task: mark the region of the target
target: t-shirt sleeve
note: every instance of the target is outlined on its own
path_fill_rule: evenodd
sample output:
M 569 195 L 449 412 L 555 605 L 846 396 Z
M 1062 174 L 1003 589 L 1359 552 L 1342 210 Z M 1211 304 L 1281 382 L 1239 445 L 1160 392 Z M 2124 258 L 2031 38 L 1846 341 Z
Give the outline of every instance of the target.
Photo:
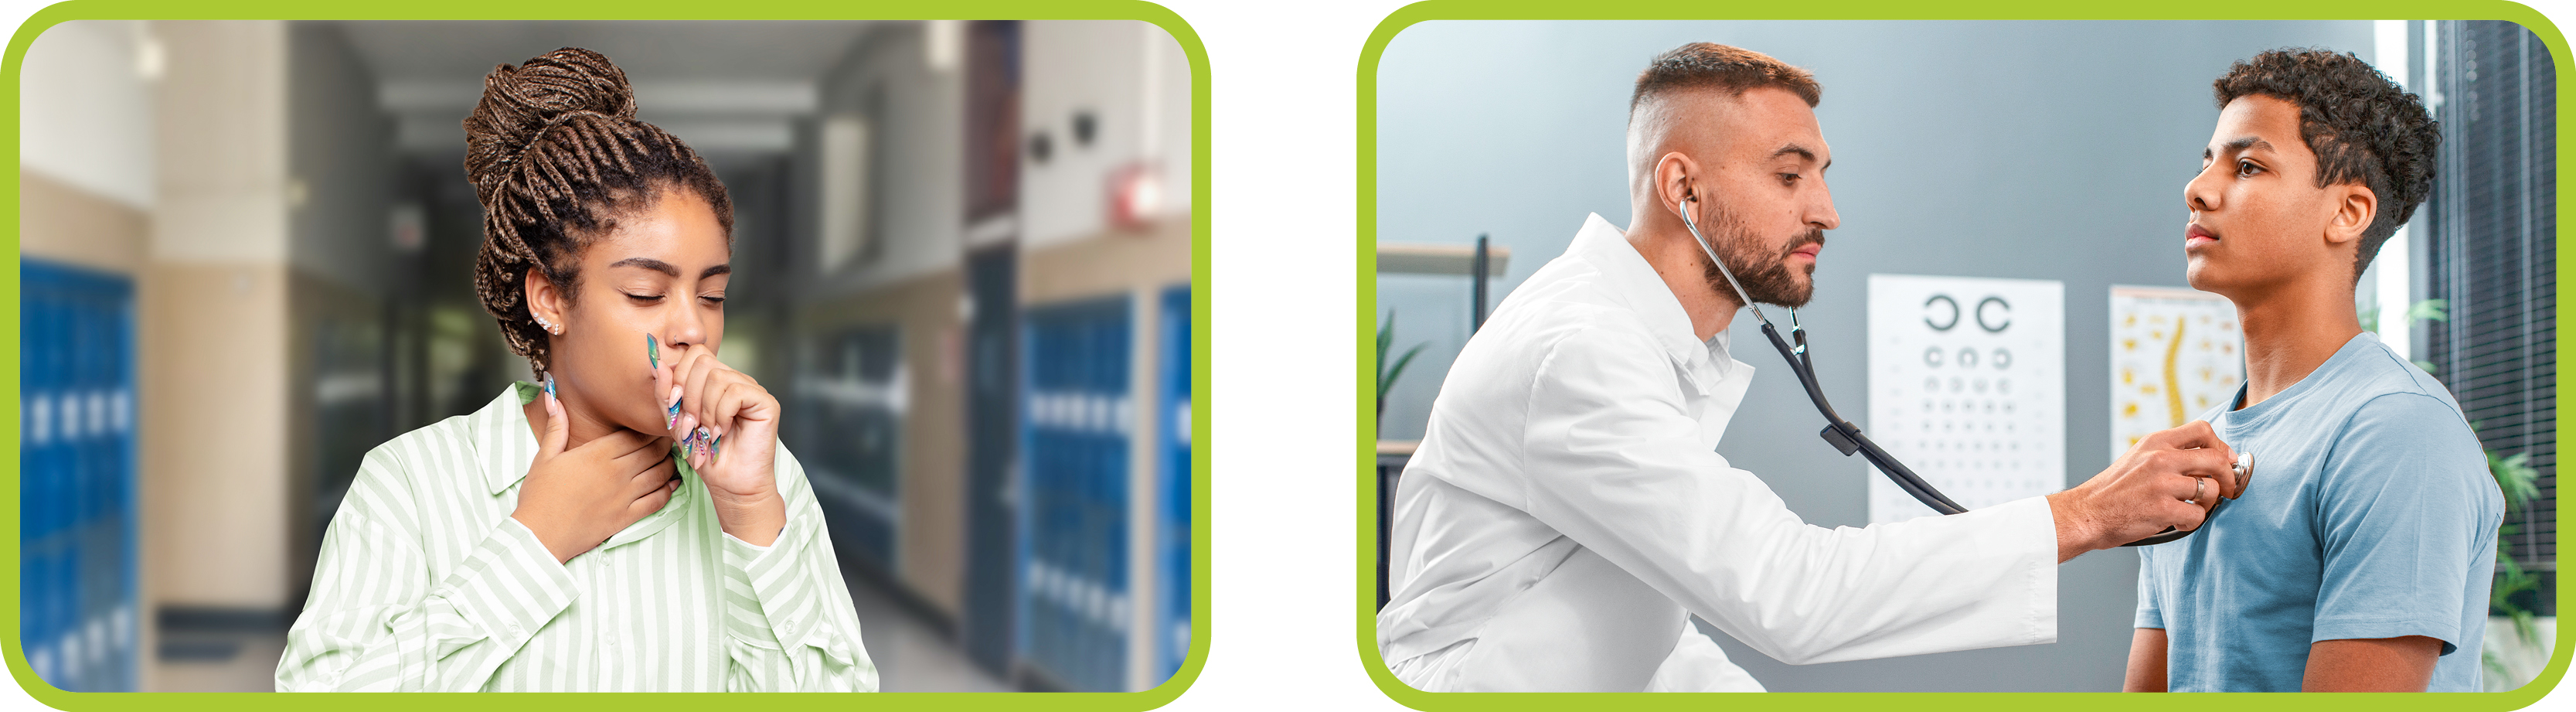
M 2134 628 L 2164 629 L 2166 626 L 2163 620 L 2159 603 L 2154 595 L 2156 588 L 2155 568 L 2153 558 L 2154 552 L 2141 550 L 2137 592 L 2137 607 Z
M 2418 392 L 2378 396 L 2358 410 L 2339 437 L 2321 475 L 2317 528 L 2323 553 L 2323 572 L 2311 641 L 2425 636 L 2443 640 L 2442 655 L 2453 653 L 2467 631 L 2462 630 L 2470 577 L 2485 571 L 2481 559 L 2492 554 L 2472 550 L 2482 531 L 2494 531 L 2501 517 L 2501 495 L 2486 469 L 2483 450 L 2456 410 L 2439 399 Z

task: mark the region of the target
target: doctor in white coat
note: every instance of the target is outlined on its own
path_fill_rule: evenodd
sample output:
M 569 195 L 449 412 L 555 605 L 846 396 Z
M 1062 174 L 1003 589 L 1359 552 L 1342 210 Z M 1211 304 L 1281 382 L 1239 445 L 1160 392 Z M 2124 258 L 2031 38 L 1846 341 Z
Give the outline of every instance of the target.
M 1759 691 L 1763 688 L 1687 622 L 1693 613 L 1765 654 L 1794 665 L 2055 641 L 2057 565 L 2079 554 L 2198 524 L 2210 504 L 2238 493 L 2228 449 L 2203 422 L 2149 436 L 2109 468 L 2077 488 L 1957 515 L 1832 530 L 1805 524 L 1752 473 L 1733 468 L 1714 450 L 1754 371 L 1729 355 L 1725 331 L 1740 304 L 1685 229 L 1678 211 L 1689 210 L 1754 300 L 1795 306 L 1807 302 L 1824 231 L 1839 226 L 1822 174 L 1832 160 L 1812 110 L 1821 92 L 1809 73 L 1756 52 L 1700 42 L 1660 55 L 1637 81 L 1627 139 L 1634 222 L 1625 232 L 1591 215 L 1567 250 L 1512 292 L 1454 362 L 1396 494 L 1390 548 L 1391 600 L 1378 616 L 1378 651 L 1398 679 L 1426 691 Z

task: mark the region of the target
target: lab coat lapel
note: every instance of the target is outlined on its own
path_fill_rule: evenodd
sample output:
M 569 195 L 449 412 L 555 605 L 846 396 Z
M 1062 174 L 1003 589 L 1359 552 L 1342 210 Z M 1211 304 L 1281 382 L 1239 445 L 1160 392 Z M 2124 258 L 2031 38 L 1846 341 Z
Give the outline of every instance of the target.
M 1705 365 L 1709 347 L 1693 334 L 1688 314 L 1662 278 L 1625 238 L 1624 234 L 1596 213 L 1588 216 L 1584 226 L 1577 236 L 1574 247 L 1604 275 L 1602 283 L 1640 319 L 1669 357 L 1689 371 L 1689 365 Z M 1697 383 L 1703 395 L 1712 383 Z
M 1655 337 L 1674 366 L 1681 383 L 1690 390 L 1706 439 L 1713 444 L 1726 426 L 1750 384 L 1754 369 L 1728 355 L 1728 335 L 1722 331 L 1704 343 L 1695 336 L 1687 312 L 1652 266 L 1626 240 L 1624 234 L 1596 213 L 1589 215 L 1573 247 L 1608 278 L 1602 281 L 1633 311 Z
M 1699 417 L 1705 439 L 1713 445 L 1717 442 L 1739 406 L 1752 381 L 1754 367 L 1732 358 L 1729 352 L 1729 334 L 1721 332 L 1709 341 L 1705 351 L 1700 352 L 1708 365 L 1685 369 L 1685 373 L 1696 373 L 1709 384 L 1701 390 L 1705 397 Z

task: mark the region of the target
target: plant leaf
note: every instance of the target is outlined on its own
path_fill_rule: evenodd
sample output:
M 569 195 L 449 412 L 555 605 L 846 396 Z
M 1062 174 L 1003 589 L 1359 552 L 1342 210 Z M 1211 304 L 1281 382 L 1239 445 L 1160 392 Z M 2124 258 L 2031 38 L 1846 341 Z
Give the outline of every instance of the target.
M 2538 474 L 2536 469 L 2528 464 L 2530 453 L 2526 452 L 2504 457 L 2492 450 L 2485 452 L 2491 474 L 2504 494 L 2509 507 L 2520 507 L 2538 496 L 2535 480 Z
M 2441 299 L 2428 299 L 2416 302 L 2409 307 L 2407 316 L 2410 322 L 2423 320 L 2440 321 L 2447 322 L 2447 300 Z
M 1377 364 L 1381 374 L 1381 381 L 1383 381 L 1386 354 L 1393 337 L 1393 329 L 1394 311 L 1390 309 L 1386 317 L 1381 323 L 1377 331 L 1376 344 Z
M 1382 402 L 1394 382 L 1402 373 L 1409 364 L 1428 344 L 1416 344 L 1399 357 L 1394 363 L 1391 370 L 1379 382 L 1378 397 Z

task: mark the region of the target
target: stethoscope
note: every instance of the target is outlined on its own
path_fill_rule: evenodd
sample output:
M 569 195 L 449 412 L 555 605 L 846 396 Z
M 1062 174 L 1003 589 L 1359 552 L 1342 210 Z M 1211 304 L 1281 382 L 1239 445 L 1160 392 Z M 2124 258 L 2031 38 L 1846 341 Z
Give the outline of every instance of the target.
M 1715 253 L 1706 238 L 1700 233 L 1688 209 L 1677 210 L 1698 245 L 1760 323 L 1760 329 L 1788 363 L 1814 405 L 1829 423 L 1819 435 L 1846 457 L 1858 452 L 1906 493 L 1944 516 L 1965 513 L 1968 509 L 1952 501 L 1864 435 L 1858 427 L 1838 416 L 1823 394 L 1807 354 L 1807 344 L 1794 307 L 1788 308 L 1794 345 L 1780 333 Z M 2169 530 L 2125 545 L 2133 547 L 2160 544 L 2182 539 L 2197 530 Z M 2231 468 L 2241 486 L 2249 481 L 2253 465 L 2252 453 L 2243 452 Z M 2206 513 L 2203 524 L 2228 502 L 2223 498 Z M 1696 203 L 1696 195 L 1684 200 Z

